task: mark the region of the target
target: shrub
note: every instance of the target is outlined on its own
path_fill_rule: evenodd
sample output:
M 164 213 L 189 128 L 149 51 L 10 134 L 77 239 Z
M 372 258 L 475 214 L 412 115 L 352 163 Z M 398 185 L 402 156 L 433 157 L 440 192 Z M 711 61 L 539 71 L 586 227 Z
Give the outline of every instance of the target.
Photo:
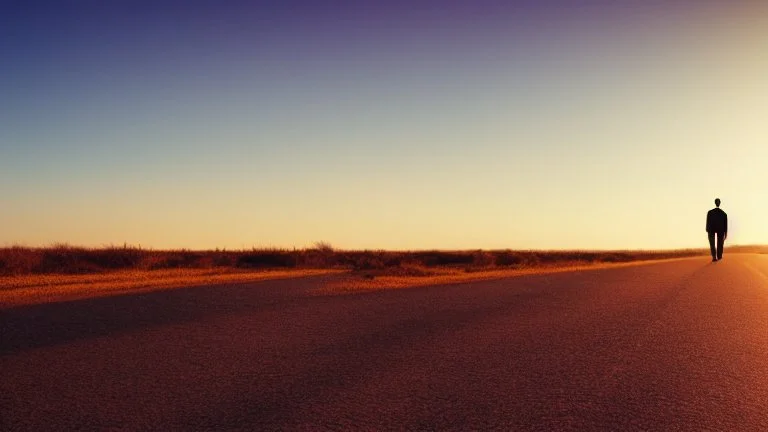
M 494 265 L 496 260 L 494 256 L 491 253 L 480 250 L 478 250 L 473 253 L 473 260 L 472 265 L 476 267 L 489 267 Z
M 38 271 L 42 258 L 42 253 L 37 250 L 20 246 L 12 246 L 14 247 L 0 249 L 0 274 L 5 275 L 16 275 L 29 274 Z
M 426 266 L 449 266 L 468 265 L 472 264 L 474 260 L 474 256 L 472 252 L 433 251 L 426 251 L 424 252 L 413 252 L 409 254 L 413 259 L 417 260 Z
M 608 253 L 602 255 L 598 257 L 598 261 L 603 262 L 613 263 L 618 262 L 623 262 L 629 261 L 633 258 L 627 254 L 621 253 Z
M 297 263 L 296 257 L 291 253 L 280 251 L 253 251 L 239 256 L 237 260 L 237 267 L 252 268 L 279 267 L 295 267 Z
M 385 261 L 381 255 L 373 254 L 375 253 L 366 252 L 355 257 L 352 266 L 354 270 L 369 270 L 382 269 L 388 267 Z
M 518 252 L 514 252 L 510 250 L 506 250 L 502 251 L 495 252 L 495 265 L 500 266 L 512 266 L 519 265 L 523 263 L 525 258 Z
M 333 253 L 334 249 L 330 243 L 322 241 L 317 241 L 319 242 L 315 242 L 314 247 L 317 250 L 324 253 Z

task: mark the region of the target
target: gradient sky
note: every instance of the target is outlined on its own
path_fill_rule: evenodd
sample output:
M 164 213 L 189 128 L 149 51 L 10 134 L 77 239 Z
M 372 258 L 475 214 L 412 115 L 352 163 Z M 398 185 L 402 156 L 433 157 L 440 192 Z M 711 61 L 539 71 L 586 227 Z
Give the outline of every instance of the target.
M 768 242 L 768 1 L 380 1 L 291 1 L 211 2 L 63 1 L 0 1 L 0 244 L 48 245 L 57 241 L 89 246 L 128 243 L 157 248 L 303 247 L 322 240 L 342 248 L 428 249 L 505 248 L 581 249 L 706 247 L 705 214 L 719 195 L 731 223 L 730 241 L 744 245 Z

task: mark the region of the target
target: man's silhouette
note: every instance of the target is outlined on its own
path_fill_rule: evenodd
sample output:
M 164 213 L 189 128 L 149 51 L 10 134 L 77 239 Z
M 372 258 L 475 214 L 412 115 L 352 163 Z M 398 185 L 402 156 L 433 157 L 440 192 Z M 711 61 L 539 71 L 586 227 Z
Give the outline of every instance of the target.
M 708 236 L 713 263 L 714 262 L 722 259 L 724 242 L 727 236 L 727 215 L 723 210 L 719 208 L 721 202 L 719 198 L 715 199 L 716 208 L 707 212 L 706 229 Z M 717 246 L 715 243 L 715 237 L 717 240 Z

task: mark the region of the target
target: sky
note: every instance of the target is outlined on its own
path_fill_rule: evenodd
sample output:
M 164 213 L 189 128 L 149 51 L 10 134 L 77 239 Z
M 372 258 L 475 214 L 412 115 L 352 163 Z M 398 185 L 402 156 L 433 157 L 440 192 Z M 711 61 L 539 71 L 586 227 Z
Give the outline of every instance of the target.
M 718 196 L 730 220 L 730 244 L 768 244 L 768 3 L 763 1 L 655 0 L 451 1 L 184 1 L 0 1 L 0 245 L 43 246 L 61 242 L 93 247 L 128 244 L 154 248 L 308 247 L 321 240 L 343 249 L 652 249 L 706 247 L 705 216 Z

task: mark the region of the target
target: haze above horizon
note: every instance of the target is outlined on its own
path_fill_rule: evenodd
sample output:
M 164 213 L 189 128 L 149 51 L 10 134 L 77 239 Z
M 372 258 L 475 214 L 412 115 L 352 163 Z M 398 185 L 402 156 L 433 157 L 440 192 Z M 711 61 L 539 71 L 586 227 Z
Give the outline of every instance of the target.
M 768 3 L 749 1 L 468 1 L 314 2 L 314 0 L 239 2 L 5 2 L 0 7 L 0 179 L 3 207 L 0 213 L 0 244 L 46 245 L 63 241 L 78 245 L 135 244 L 155 248 L 305 247 L 321 240 L 343 249 L 659 249 L 706 247 L 705 214 L 719 196 L 730 221 L 729 243 L 768 244 L 768 169 L 768 121 Z

